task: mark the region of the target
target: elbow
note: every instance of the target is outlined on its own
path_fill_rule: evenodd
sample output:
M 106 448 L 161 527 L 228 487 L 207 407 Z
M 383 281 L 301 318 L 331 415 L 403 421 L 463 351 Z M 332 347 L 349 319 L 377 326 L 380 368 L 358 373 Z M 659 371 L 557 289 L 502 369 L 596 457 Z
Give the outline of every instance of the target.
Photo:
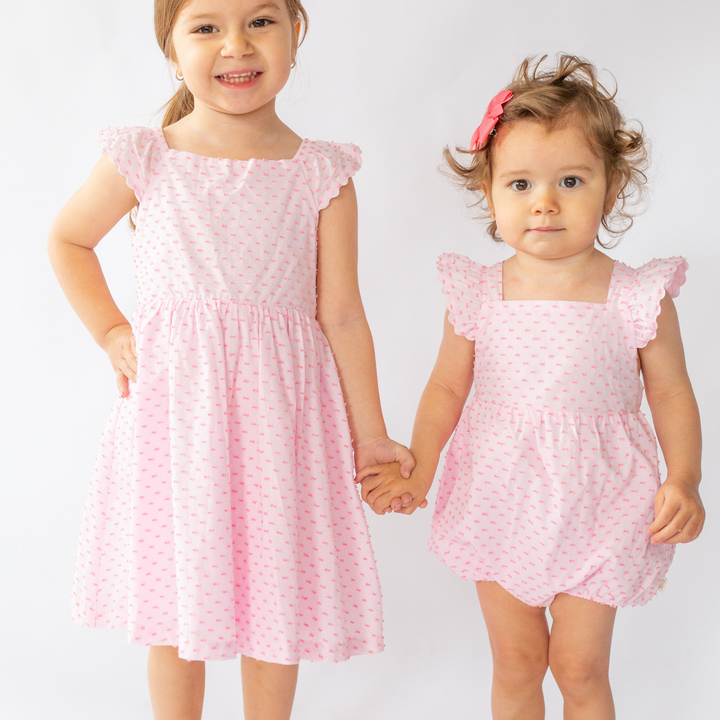
M 333 308 L 319 308 L 316 314 L 316 318 L 324 333 L 328 335 L 335 331 L 350 327 L 354 327 L 361 323 L 366 323 L 366 318 L 362 304 L 358 307 L 354 305 L 352 306 L 340 306 Z

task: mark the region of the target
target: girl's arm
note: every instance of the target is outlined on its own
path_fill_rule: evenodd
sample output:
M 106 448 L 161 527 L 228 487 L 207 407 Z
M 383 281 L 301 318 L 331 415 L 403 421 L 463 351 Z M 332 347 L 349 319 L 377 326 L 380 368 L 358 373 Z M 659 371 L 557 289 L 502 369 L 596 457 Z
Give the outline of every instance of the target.
M 114 368 L 120 393 L 126 397 L 128 378 L 135 381 L 136 365 L 134 342 L 130 325 L 113 300 L 94 250 L 100 240 L 138 203 L 135 194 L 117 168 L 104 154 L 84 184 L 62 209 L 51 226 L 48 241 L 48 251 L 53 268 L 63 290 L 73 308 L 95 340 L 109 355 Z
M 458 422 L 473 382 L 473 371 L 475 343 L 456 333 L 446 313 L 443 338 L 435 366 L 421 398 L 416 416 L 411 445 L 411 449 L 417 464 L 408 480 L 401 476 L 396 465 L 368 467 L 357 477 L 362 483 L 362 496 L 376 513 L 383 514 L 389 506 L 396 511 L 409 515 L 416 509 L 427 505 L 426 497 L 434 479 L 440 455 Z M 404 494 L 410 494 L 414 500 L 406 507 L 401 507 L 398 499 Z
M 648 529 L 653 544 L 689 542 L 697 538 L 703 527 L 705 514 L 698 490 L 701 477 L 701 432 L 698 408 L 687 373 L 677 314 L 673 300 L 666 294 L 662 300 L 656 336 L 639 352 L 646 393 L 658 438 L 668 470 L 667 478 L 657 493 L 655 501 L 655 519 Z
M 334 355 L 342 385 L 355 453 L 356 469 L 360 470 L 369 464 L 399 461 L 406 476 L 412 471 L 415 463 L 409 450 L 388 438 L 380 404 L 373 342 L 360 296 L 357 274 L 357 202 L 353 183 L 350 179 L 338 194 L 320 214 L 318 229 L 318 296 L 317 317 Z

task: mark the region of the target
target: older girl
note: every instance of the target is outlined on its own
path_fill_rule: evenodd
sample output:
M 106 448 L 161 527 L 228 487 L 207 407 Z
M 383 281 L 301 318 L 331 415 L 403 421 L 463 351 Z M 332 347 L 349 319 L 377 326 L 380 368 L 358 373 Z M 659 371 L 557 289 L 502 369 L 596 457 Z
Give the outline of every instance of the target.
M 71 304 L 113 364 L 120 394 L 102 439 L 83 520 L 74 581 L 74 618 L 89 627 L 125 627 L 130 642 L 150 646 L 149 679 L 156 720 L 194 720 L 202 715 L 205 661 L 241 656 L 246 720 L 284 720 L 290 716 L 299 659 L 336 661 L 383 649 L 380 588 L 360 499 L 353 484 L 353 447 L 356 467 L 396 458 L 413 467 L 409 451 L 387 438 L 379 402 L 372 341 L 359 295 L 356 273 L 357 211 L 351 176 L 360 168 L 360 151 L 353 145 L 301 139 L 277 117 L 274 100 L 289 78 L 307 15 L 299 0 L 155 0 L 156 35 L 181 84 L 161 127 L 106 128 L 99 136 L 104 156 L 53 224 L 49 245 L 54 268 Z M 131 210 L 135 218 L 133 246 L 138 294 L 136 312 L 129 323 L 109 294 L 93 247 Z

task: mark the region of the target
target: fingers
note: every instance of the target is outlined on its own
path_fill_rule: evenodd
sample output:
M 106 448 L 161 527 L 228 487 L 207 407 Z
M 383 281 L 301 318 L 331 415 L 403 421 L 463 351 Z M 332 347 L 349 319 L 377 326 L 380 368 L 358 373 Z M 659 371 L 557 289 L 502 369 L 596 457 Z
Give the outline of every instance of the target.
M 106 350 L 116 374 L 117 383 L 122 397 L 126 397 L 129 392 L 127 380 L 137 382 L 137 357 L 136 340 L 129 324 L 124 324 L 111 328 L 106 337 L 107 341 Z M 118 373 L 122 373 L 124 379 L 118 378 Z
M 413 499 L 412 503 L 407 507 L 403 507 L 398 511 L 400 514 L 409 515 L 413 514 L 417 509 L 422 509 L 427 507 L 428 503 L 426 499 L 423 499 L 420 503 Z
M 653 544 L 663 543 L 672 545 L 691 542 L 697 538 L 701 531 L 705 520 L 693 514 L 686 518 L 686 513 L 678 513 L 667 526 L 653 536 L 651 540 Z
M 410 514 L 420 507 L 424 508 L 428 504 L 426 498 L 418 499 L 414 498 L 410 493 L 406 492 L 401 495 L 399 489 L 390 484 L 386 485 L 379 483 L 377 487 L 369 493 L 366 502 L 376 514 L 385 514 L 390 507 L 390 511 L 405 514 Z
M 378 464 L 374 465 L 370 465 L 363 468 L 358 472 L 355 478 L 355 483 L 363 483 L 368 476 L 375 475 L 379 475 L 386 466 L 383 464 Z
M 366 503 L 370 504 L 369 495 L 379 487 L 382 483 L 382 478 L 377 474 L 375 475 L 370 475 L 363 480 L 361 484 L 361 497 Z
M 415 458 L 409 449 L 403 446 L 399 445 L 396 454 L 396 459 L 400 464 L 401 475 L 405 478 L 409 478 L 416 464 Z
M 120 397 L 127 397 L 129 394 L 128 379 L 124 373 L 120 370 L 116 370 L 116 381 Z
M 664 489 L 661 487 L 655 495 L 654 506 L 654 520 L 647 530 L 648 534 L 653 534 L 657 532 L 665 526 L 672 515 L 668 513 L 666 517 L 662 513 L 665 501 Z
M 675 544 L 682 542 L 689 542 L 697 537 L 700 523 L 700 519 L 695 517 L 691 509 L 681 507 L 673 508 L 673 504 L 666 502 L 663 506 L 661 513 L 648 530 L 652 534 L 651 543 L 655 545 L 662 543 Z
M 119 370 L 123 372 L 127 378 L 133 382 L 135 382 L 137 378 L 137 364 L 135 359 L 131 359 L 121 356 L 118 363 Z

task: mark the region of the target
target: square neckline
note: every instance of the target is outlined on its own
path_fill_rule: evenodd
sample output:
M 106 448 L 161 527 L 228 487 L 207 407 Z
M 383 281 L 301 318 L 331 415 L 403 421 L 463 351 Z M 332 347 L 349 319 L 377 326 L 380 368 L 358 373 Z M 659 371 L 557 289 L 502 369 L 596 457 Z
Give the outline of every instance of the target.
M 182 154 L 210 161 L 218 161 L 234 163 L 242 163 L 246 164 L 254 162 L 273 163 L 296 163 L 301 157 L 304 149 L 309 140 L 303 137 L 299 146 L 296 152 L 292 158 L 283 158 L 274 160 L 265 158 L 252 158 L 245 160 L 222 157 L 214 157 L 183 150 L 178 150 L 170 147 L 165 136 L 164 127 L 156 127 L 159 139 L 163 147 L 163 151 Z
M 506 300 L 504 297 L 504 261 L 500 261 L 495 265 L 496 271 L 496 286 L 498 293 L 500 302 L 505 303 L 556 303 L 588 305 L 604 307 L 608 305 L 613 296 L 617 279 L 617 272 L 619 261 L 614 259 L 605 301 L 601 302 L 591 302 L 575 300 L 546 300 L 541 299 L 535 300 Z

